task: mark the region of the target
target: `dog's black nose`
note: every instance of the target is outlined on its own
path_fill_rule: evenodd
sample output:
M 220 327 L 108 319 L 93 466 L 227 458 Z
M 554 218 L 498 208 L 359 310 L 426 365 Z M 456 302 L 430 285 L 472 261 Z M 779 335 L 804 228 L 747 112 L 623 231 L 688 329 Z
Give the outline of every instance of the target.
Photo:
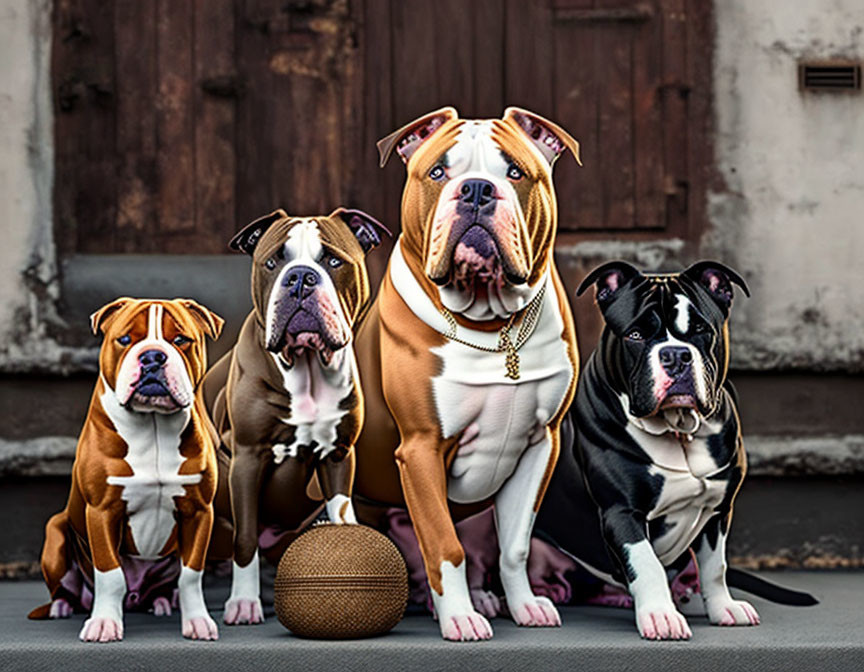
M 460 189 L 461 200 L 465 203 L 470 204 L 476 209 L 491 202 L 495 196 L 495 187 L 490 181 L 482 179 L 467 179 L 462 185 Z
M 167 355 L 161 350 L 152 349 L 145 351 L 139 355 L 139 363 L 144 374 L 148 374 L 155 373 L 164 365 L 167 360 Z
M 289 294 L 299 299 L 304 298 L 310 295 L 317 285 L 321 283 L 321 276 L 316 270 L 308 266 L 299 265 L 292 268 L 286 273 L 282 284 L 289 290 Z
M 689 370 L 693 358 L 690 349 L 685 346 L 665 346 L 659 352 L 659 358 L 662 366 L 668 375 L 674 378 Z

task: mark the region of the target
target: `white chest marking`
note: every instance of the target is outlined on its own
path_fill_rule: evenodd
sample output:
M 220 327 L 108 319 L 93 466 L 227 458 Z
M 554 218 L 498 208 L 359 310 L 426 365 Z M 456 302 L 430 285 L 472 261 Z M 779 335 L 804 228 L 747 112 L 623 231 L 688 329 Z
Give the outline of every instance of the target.
M 293 444 L 277 444 L 272 447 L 275 463 L 279 464 L 287 457 L 296 457 L 299 447 L 316 444 L 315 450 L 321 460 L 336 448 L 337 426 L 350 411 L 342 408 L 341 403 L 353 392 L 357 378 L 357 366 L 351 342 L 334 354 L 330 364 L 327 368 L 322 367 L 316 354 L 296 358 L 294 366 L 287 370 L 282 365 L 276 353 L 270 353 L 283 376 L 283 387 L 290 395 L 291 415 L 282 420 L 296 429 Z
M 440 375 L 432 379 L 437 413 L 444 437 L 460 436 L 459 448 L 450 470 L 447 496 L 456 503 L 480 501 L 496 493 L 513 472 L 526 448 L 543 439 L 545 427 L 558 410 L 572 381 L 573 365 L 562 337 L 564 326 L 551 280 L 548 274 L 537 284 L 548 283 L 536 327 L 519 352 L 521 377 L 515 381 L 506 377 L 505 356 L 504 352 L 487 352 L 453 341 L 431 350 L 441 358 L 444 367 Z M 449 326 L 411 274 L 397 245 L 391 258 L 390 271 L 394 286 L 417 317 L 444 334 Z M 482 332 L 460 328 L 460 338 L 484 347 L 497 347 L 497 332 Z
M 727 480 L 710 478 L 728 466 L 718 464 L 711 455 L 708 443 L 709 436 L 719 433 L 722 422 L 705 420 L 691 440 L 683 444 L 670 432 L 657 435 L 645 431 L 632 423 L 628 424 L 627 431 L 653 461 L 648 474 L 662 476 L 664 480 L 660 494 L 654 508 L 647 516 L 649 521 L 665 516 L 665 530 L 661 535 L 650 540 L 661 563 L 669 564 L 679 557 L 693 542 L 726 494 Z
M 108 476 L 107 483 L 123 487 L 122 497 L 126 503 L 128 522 L 139 557 L 150 559 L 158 558 L 170 537 L 175 525 L 175 505 L 174 498 L 185 494 L 184 486 L 198 484 L 202 477 L 200 473 L 184 475 L 179 474 L 184 459 L 180 453 L 180 438 L 191 416 L 191 411 L 188 407 L 170 415 L 132 412 L 119 405 L 113 392 L 107 386 L 100 398 L 103 408 L 128 448 L 125 460 L 133 472 L 132 476 Z

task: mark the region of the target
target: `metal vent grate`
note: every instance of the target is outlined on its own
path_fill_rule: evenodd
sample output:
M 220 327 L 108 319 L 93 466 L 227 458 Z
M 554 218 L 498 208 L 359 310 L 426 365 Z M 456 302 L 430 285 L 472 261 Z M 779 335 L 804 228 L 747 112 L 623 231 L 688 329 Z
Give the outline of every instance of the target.
M 799 67 L 799 85 L 801 89 L 812 91 L 837 91 L 860 90 L 861 86 L 861 63 L 801 63 Z

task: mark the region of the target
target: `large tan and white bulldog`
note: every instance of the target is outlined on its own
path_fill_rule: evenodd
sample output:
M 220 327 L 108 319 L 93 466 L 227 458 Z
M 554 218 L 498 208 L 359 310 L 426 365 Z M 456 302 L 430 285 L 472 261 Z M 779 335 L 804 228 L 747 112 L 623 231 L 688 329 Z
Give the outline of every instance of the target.
M 218 639 L 217 627 L 207 611 L 202 591 L 202 573 L 213 522 L 213 502 L 217 479 L 214 433 L 203 405 L 199 385 L 206 369 L 205 334 L 217 339 L 224 320 L 191 299 L 152 300 L 120 298 L 91 315 L 92 331 L 105 333 L 99 359 L 100 373 L 76 451 L 69 499 L 65 509 L 48 520 L 41 567 L 53 601 L 31 612 L 30 618 L 66 618 L 74 611 L 91 609 L 80 633 L 81 640 L 105 642 L 123 639 L 123 609 L 151 609 L 158 615 L 171 614 L 170 600 L 178 573 L 176 554 L 180 555 L 179 592 L 183 636 L 195 639 Z
M 549 599 L 533 595 L 525 572 L 532 526 L 559 451 L 561 421 L 574 394 L 579 359 L 569 304 L 552 257 L 556 228 L 556 202 L 551 176 L 553 162 L 568 149 L 578 158 L 578 143 L 559 126 L 523 109 L 508 108 L 501 119 L 462 120 L 454 108 L 444 108 L 412 122 L 379 142 L 382 166 L 394 150 L 407 165 L 407 178 L 402 201 L 402 229 L 378 295 L 358 334 L 357 348 L 369 414 L 358 447 L 357 493 L 369 500 L 408 507 L 422 552 L 442 635 L 449 640 L 478 640 L 492 637 L 490 623 L 473 608 L 466 581 L 465 556 L 454 529 L 452 511 L 458 517 L 494 503 L 501 548 L 501 576 L 510 613 L 518 625 L 559 626 L 560 617 Z
M 322 506 L 307 488 L 315 475 L 333 523 L 357 522 L 351 501 L 354 472 L 354 444 L 363 422 L 364 407 L 353 347 L 353 326 L 368 308 L 370 289 L 364 256 L 381 242 L 378 232 L 384 226 L 362 211 L 340 208 L 326 216 L 293 217 L 280 209 L 247 225 L 231 242 L 231 248 L 252 255 L 251 287 L 253 308 L 243 325 L 235 346 L 211 369 L 204 383 L 205 400 L 221 438 L 219 491 L 217 495 L 217 525 L 210 554 L 214 559 L 233 557 L 232 593 L 225 605 L 225 624 L 251 624 L 263 622 L 258 563 L 259 541 L 262 535 L 277 562 L 291 535 L 310 521 Z

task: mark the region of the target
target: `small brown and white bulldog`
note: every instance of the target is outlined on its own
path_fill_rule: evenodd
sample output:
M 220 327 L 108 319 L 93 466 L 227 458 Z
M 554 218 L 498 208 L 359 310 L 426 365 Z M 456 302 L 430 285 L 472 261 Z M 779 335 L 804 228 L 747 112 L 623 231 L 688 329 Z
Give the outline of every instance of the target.
M 493 634 L 488 622 L 473 606 L 466 581 L 465 556 L 450 515 L 463 516 L 494 503 L 500 541 L 501 577 L 511 615 L 520 626 L 557 626 L 561 621 L 552 601 L 532 593 L 526 571 L 532 525 L 560 450 L 560 424 L 574 394 L 579 360 L 570 308 L 553 260 L 557 207 L 551 174 L 554 161 L 568 149 L 578 158 L 578 143 L 559 126 L 529 111 L 509 107 L 501 119 L 462 120 L 454 108 L 443 108 L 408 124 L 379 143 L 382 166 L 394 150 L 406 164 L 407 176 L 402 203 L 402 228 L 378 296 L 358 334 L 358 351 L 368 406 L 367 421 L 358 446 L 357 493 L 376 502 L 408 508 L 419 541 L 443 638 L 454 640 L 489 639 Z
M 124 602 L 127 609 L 150 608 L 158 615 L 170 614 L 170 597 L 177 574 L 176 554 L 180 554 L 179 593 L 183 636 L 195 639 L 218 639 L 217 627 L 207 611 L 202 590 L 202 571 L 212 528 L 217 469 L 213 432 L 198 388 L 206 369 L 205 334 L 217 339 L 224 320 L 191 299 L 157 300 L 121 298 L 105 306 L 91 316 L 92 331 L 105 333 L 99 359 L 100 374 L 78 444 L 73 470 L 71 491 L 66 508 L 48 520 L 41 567 L 53 602 L 33 611 L 30 618 L 66 618 L 74 611 L 92 609 L 79 634 L 82 641 L 108 642 L 122 639 Z
M 306 493 L 312 477 L 317 476 L 331 522 L 356 523 L 351 497 L 354 473 L 354 445 L 363 422 L 364 408 L 353 347 L 353 326 L 368 306 L 370 291 L 364 256 L 381 242 L 377 229 L 387 230 L 372 217 L 360 211 L 339 208 L 328 216 L 292 217 L 280 209 L 247 225 L 230 243 L 232 248 L 253 256 L 251 282 L 253 309 L 243 325 L 236 345 L 210 370 L 205 381 L 205 398 L 222 441 L 225 460 L 220 460 L 220 492 L 217 502 L 218 528 L 211 557 L 233 557 L 232 591 L 225 605 L 225 624 L 262 623 L 258 555 L 260 531 L 267 530 L 270 538 L 302 526 L 320 507 L 320 502 Z M 232 550 L 225 555 L 220 548 L 233 520 Z

